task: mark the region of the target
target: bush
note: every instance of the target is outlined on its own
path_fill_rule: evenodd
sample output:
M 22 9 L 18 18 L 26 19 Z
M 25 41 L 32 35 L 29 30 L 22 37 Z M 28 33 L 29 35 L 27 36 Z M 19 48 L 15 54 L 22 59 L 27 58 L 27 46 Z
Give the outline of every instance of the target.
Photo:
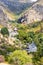
M 9 35 L 9 32 L 7 28 L 5 27 L 1 29 L 1 33 L 4 35 Z
M 33 60 L 35 64 L 33 65 L 43 65 L 43 33 L 38 33 L 35 38 L 34 41 L 36 43 L 37 47 L 37 52 L 32 55 L 34 55 L 34 59 Z
M 8 62 L 14 65 L 23 65 L 29 62 L 30 62 L 31 59 L 29 57 L 26 52 L 27 51 L 16 50 L 16 51 L 10 54 L 8 58 Z

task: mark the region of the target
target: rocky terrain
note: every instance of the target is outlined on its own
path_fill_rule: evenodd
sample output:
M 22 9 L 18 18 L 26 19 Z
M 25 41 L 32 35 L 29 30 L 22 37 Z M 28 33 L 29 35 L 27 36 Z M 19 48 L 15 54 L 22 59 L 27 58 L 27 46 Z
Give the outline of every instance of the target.
M 38 21 L 43 20 L 43 0 L 29 0 L 31 1 L 27 0 L 0 0 L 0 24 L 2 24 L 6 25 L 7 24 L 9 20 L 14 20 L 18 17 L 17 16 L 13 14 L 17 13 L 15 14 L 19 14 L 22 16 L 18 16 L 19 18 L 19 22 L 27 23 L 27 24 L 31 23 L 35 21 Z M 20 14 L 22 12 L 24 14 Z M 36 3 L 36 1 L 37 1 L 37 2 Z M 34 3 L 33 4 L 33 2 L 34 2 Z M 26 8 L 27 8 L 27 9 L 26 10 Z M 3 24 L 3 22 L 4 22 L 4 23 Z
M 43 0 L 0 0 L 0 65 L 43 65 Z M 26 25 L 27 24 L 29 25 Z
M 0 63 L 0 65 L 10 65 L 5 63 L 4 63 Z
M 9 9 L 13 12 L 17 14 L 19 14 L 28 7 L 30 7 L 33 3 L 34 1 L 31 2 L 31 0 L 0 0 L 1 4 L 2 2 L 4 6 Z M 36 1 L 37 0 L 35 0 L 35 1 Z
M 0 24 L 7 26 L 6 25 L 8 20 L 7 16 L 4 12 L 3 10 L 5 9 L 1 6 L 0 7 Z
M 38 2 L 36 2 L 36 3 L 32 5 L 33 6 L 29 8 L 31 9 L 27 9 L 22 15 L 21 19 L 19 19 L 19 22 L 23 22 L 28 24 L 36 21 L 40 21 L 43 20 L 43 0 L 38 0 Z
M 17 15 L 26 10 L 26 8 L 30 7 L 30 6 L 34 3 L 30 1 L 32 0 L 28 1 L 30 0 L 0 0 L 0 24 L 5 25 L 3 26 L 7 25 L 8 21 L 10 20 L 14 20 L 18 17 L 14 14 L 18 14 Z

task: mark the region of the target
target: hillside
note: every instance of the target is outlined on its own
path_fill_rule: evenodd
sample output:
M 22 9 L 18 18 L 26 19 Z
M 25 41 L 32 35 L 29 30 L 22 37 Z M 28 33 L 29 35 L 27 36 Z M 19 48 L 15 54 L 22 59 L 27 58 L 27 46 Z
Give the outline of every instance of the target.
M 24 14 L 23 12 L 22 15 L 20 19 L 19 18 L 19 22 L 23 22 L 28 24 L 34 22 L 43 20 L 43 0 L 39 0 L 34 4 L 33 4 L 30 8 L 25 11 L 24 10 Z
M 43 0 L 0 0 L 0 65 L 43 65 Z
M 4 6 L 5 4 L 5 7 L 9 9 L 11 11 L 17 14 L 19 14 L 28 7 L 29 7 L 34 3 L 30 1 L 32 0 L 0 0 L 1 4 L 2 2 Z
M 8 26 L 7 25 L 8 21 L 11 20 L 15 20 L 17 17 L 14 13 L 9 10 L 1 1 L 0 4 L 0 25 Z
M 28 0 L 0 0 L 0 24 L 5 25 L 3 26 L 7 25 L 8 21 L 11 20 L 15 21 L 15 20 L 19 18 L 22 12 L 23 14 L 23 10 L 24 11 L 28 8 L 34 4 L 34 1 L 29 0 L 31 1 Z M 18 15 L 19 13 L 20 15 Z M 36 1 L 35 0 L 35 2 L 36 2 Z
M 0 8 L 0 24 L 1 24 L 6 26 L 8 19 L 6 15 L 3 11 L 3 7 L 1 5 Z
M 37 21 L 41 21 L 43 18 L 43 0 L 38 0 L 36 3 L 36 0 L 29 0 L 31 1 L 27 0 L 22 0 L 24 1 L 20 0 L 15 0 L 17 1 L 13 0 L 0 0 L 0 10 L 2 11 L 0 15 L 3 16 L 1 17 L 0 18 L 1 20 L 2 18 L 2 22 L 0 19 L 0 25 L 1 23 L 4 24 L 2 23 L 10 20 L 16 21 L 14 20 L 19 19 L 18 21 L 21 22 L 27 23 L 27 24 L 31 23 L 35 21 L 36 22 Z M 5 20 L 3 20 L 3 18 L 4 16 Z M 34 1 L 35 1 L 35 2 L 34 3 Z M 19 14 L 19 15 L 18 16 L 18 14 Z

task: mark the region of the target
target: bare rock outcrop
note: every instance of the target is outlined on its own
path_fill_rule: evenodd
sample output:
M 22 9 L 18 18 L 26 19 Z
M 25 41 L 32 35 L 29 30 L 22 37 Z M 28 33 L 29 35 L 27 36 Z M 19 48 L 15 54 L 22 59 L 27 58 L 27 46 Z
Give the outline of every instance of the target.
M 28 24 L 34 22 L 43 20 L 43 0 L 38 0 L 35 4 L 34 3 L 32 7 L 31 7 L 23 13 L 22 17 L 19 19 L 19 22 Z

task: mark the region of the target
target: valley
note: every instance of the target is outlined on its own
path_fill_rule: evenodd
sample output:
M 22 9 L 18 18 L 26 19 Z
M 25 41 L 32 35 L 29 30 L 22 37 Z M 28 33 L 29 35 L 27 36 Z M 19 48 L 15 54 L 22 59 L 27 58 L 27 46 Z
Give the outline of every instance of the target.
M 43 0 L 0 0 L 0 65 L 43 65 Z

